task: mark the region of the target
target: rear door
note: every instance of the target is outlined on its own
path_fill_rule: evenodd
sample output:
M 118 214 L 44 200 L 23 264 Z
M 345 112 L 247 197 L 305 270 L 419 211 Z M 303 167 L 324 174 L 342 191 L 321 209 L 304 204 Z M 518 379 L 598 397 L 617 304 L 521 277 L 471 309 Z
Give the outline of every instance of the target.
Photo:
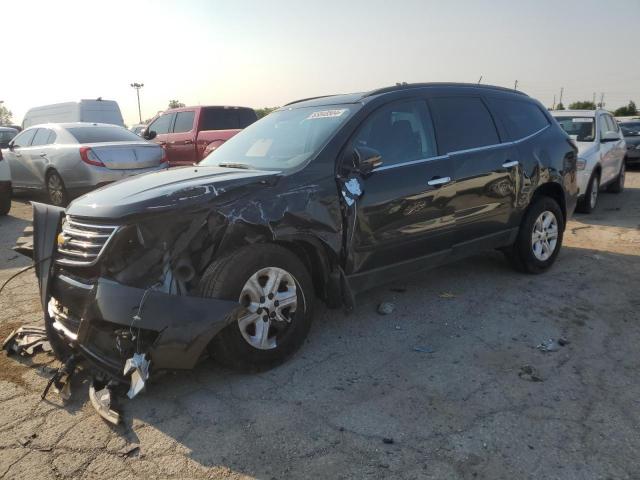
M 35 184 L 34 176 L 30 169 L 31 147 L 31 143 L 38 129 L 32 128 L 24 131 L 17 135 L 12 141 L 13 149 L 7 149 L 5 157 L 8 162 L 10 167 L 13 186 L 19 188 L 33 188 Z
M 438 156 L 432 122 L 424 98 L 394 102 L 381 107 L 366 118 L 351 141 L 351 147 L 365 147 L 374 149 L 381 153 L 383 163 L 367 178 L 363 179 L 363 195 L 355 202 L 356 216 L 347 244 L 349 253 L 347 273 L 352 274 L 361 273 L 433 254 L 434 262 L 440 252 L 445 252 L 451 245 L 451 234 L 454 224 L 454 191 L 450 184 L 454 167 L 448 158 Z M 405 267 L 410 269 L 413 264 L 409 263 Z
M 165 147 L 172 166 L 191 165 L 196 162 L 196 146 L 195 144 L 196 130 L 195 122 L 196 114 L 195 110 L 176 111 L 172 132 Z
M 455 167 L 454 175 L 455 181 L 451 188 L 454 196 L 450 203 L 454 211 L 456 230 L 453 244 L 470 244 L 487 241 L 482 247 L 488 247 L 498 240 L 495 236 L 504 236 L 514 214 L 516 194 L 515 181 L 519 164 L 518 150 L 510 142 L 502 144 L 495 121 L 482 98 L 478 96 L 442 96 L 428 99 L 434 121 L 440 153 L 449 155 Z
M 613 166 L 616 162 L 616 142 L 609 141 L 605 141 L 604 137 L 607 132 L 611 131 L 612 127 L 605 113 L 598 116 L 598 125 L 600 149 L 600 160 L 602 169 L 600 181 L 601 185 L 611 180 L 612 176 Z

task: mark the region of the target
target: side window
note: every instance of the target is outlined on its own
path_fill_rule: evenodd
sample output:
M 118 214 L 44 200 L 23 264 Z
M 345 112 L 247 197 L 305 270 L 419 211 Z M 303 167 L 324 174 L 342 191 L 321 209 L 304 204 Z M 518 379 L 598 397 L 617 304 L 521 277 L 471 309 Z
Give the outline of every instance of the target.
M 599 125 L 598 129 L 600 134 L 600 139 L 602 139 L 607 131 L 610 129 L 608 124 L 607 123 L 606 115 L 602 115 L 598 117 Z
M 52 130 L 50 130 L 49 136 L 47 140 L 47 144 L 53 144 L 56 142 L 57 138 L 57 134 Z
M 175 114 L 163 114 L 148 126 L 148 131 L 155 131 L 158 135 L 163 134 L 167 134 L 170 130 L 173 119 L 175 116 Z
M 22 132 L 13 139 L 13 143 L 15 147 L 26 147 L 30 145 L 33 138 L 35 134 L 37 129 L 30 129 Z
M 420 100 L 393 103 L 385 106 L 374 112 L 365 120 L 356 134 L 353 141 L 353 146 L 364 146 L 375 149 L 381 153 L 384 166 L 415 160 L 429 158 L 437 155 L 433 126 L 425 102 Z
M 537 105 L 531 102 L 493 97 L 490 97 L 486 99 L 490 107 L 498 116 L 503 122 L 511 141 L 521 139 L 537 132 L 550 124 L 547 118 Z
M 619 128 L 616 121 L 609 115 L 605 115 L 605 116 L 607 123 L 608 130 L 611 131 L 618 132 Z
M 435 125 L 436 133 L 440 154 L 486 146 L 500 143 L 497 131 L 491 115 L 480 98 L 474 97 L 442 97 L 429 99 L 431 110 Z
M 50 137 L 51 130 L 44 128 L 39 128 L 36 133 L 34 137 L 32 142 L 32 146 L 41 146 L 45 145 L 49 143 L 48 141 L 49 135 Z
M 173 130 L 174 133 L 181 133 L 188 132 L 192 130 L 195 116 L 195 111 L 185 111 L 176 113 L 176 118 Z

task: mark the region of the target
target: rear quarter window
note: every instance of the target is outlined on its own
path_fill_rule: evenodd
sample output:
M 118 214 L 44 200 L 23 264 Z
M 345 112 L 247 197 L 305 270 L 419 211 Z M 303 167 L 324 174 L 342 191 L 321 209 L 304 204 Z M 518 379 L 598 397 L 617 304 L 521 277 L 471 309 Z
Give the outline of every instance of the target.
M 200 130 L 218 130 L 241 129 L 245 128 L 256 121 L 257 117 L 253 110 L 245 108 L 207 108 L 203 109 Z
M 509 137 L 510 141 L 522 139 L 539 131 L 549 125 L 548 119 L 538 106 L 531 102 L 499 98 L 494 97 L 486 99 L 490 107 L 502 121 Z
M 429 99 L 429 104 L 435 125 L 438 148 L 440 154 L 492 145 L 500 143 L 499 137 L 492 116 L 480 98 L 476 97 L 442 97 Z

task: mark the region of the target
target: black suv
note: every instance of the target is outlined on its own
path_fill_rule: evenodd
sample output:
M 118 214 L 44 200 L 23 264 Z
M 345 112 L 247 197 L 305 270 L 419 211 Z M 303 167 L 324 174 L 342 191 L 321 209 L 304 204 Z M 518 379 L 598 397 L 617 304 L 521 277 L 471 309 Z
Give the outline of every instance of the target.
M 191 368 L 207 350 L 224 364 L 251 369 L 265 369 L 284 360 L 301 345 L 310 328 L 315 300 L 352 309 L 355 293 L 485 249 L 501 249 L 519 271 L 541 273 L 553 265 L 561 246 L 565 226 L 576 205 L 576 147 L 541 104 L 522 93 L 497 87 L 459 84 L 406 84 L 370 92 L 308 99 L 290 103 L 243 130 L 197 165 L 129 178 L 78 198 L 65 210 L 40 204 L 34 206 L 35 256 L 47 331 L 57 355 L 65 359 L 73 352 L 124 383 L 135 366 L 154 369 Z

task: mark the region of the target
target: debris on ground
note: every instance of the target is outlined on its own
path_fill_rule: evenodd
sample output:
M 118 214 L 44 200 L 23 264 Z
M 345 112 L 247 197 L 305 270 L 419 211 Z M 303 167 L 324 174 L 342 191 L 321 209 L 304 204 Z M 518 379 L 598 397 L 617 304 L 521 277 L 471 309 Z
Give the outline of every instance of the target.
M 557 341 L 560 346 L 565 346 L 569 344 L 571 342 L 564 337 L 560 337 Z
M 558 351 L 561 347 L 565 346 L 570 343 L 566 338 L 562 337 L 555 339 L 547 339 L 535 347 L 542 352 L 553 352 Z
M 382 315 L 387 315 L 392 313 L 395 309 L 395 305 L 393 303 L 389 302 L 383 302 L 378 305 L 377 312 Z
M 18 438 L 18 443 L 23 447 L 25 447 L 37 436 L 36 433 L 31 433 L 31 434 L 21 437 Z
M 391 292 L 400 293 L 405 293 L 407 290 L 407 288 L 403 287 L 392 287 L 389 289 Z
M 78 361 L 76 356 L 71 355 L 61 367 L 57 369 L 48 382 L 40 398 L 44 400 L 52 386 L 54 387 L 54 391 L 59 394 L 61 398 L 65 401 L 69 400 L 71 396 L 70 386 L 71 384 L 71 378 L 75 372 Z
M 91 403 L 94 408 L 102 418 L 115 425 L 118 425 L 120 421 L 120 413 L 114 409 L 115 403 L 115 397 L 112 391 L 112 386 L 109 384 L 104 385 L 94 379 L 91 384 L 89 390 L 89 396 Z
M 436 352 L 430 347 L 426 346 L 417 346 L 413 348 L 414 351 L 422 353 L 432 353 Z
M 140 447 L 139 444 L 129 444 L 124 447 L 117 452 L 118 455 L 122 457 L 129 457 L 139 452 Z
M 22 326 L 11 332 L 3 342 L 2 348 L 10 354 L 30 356 L 34 355 L 39 350 L 45 352 L 50 352 L 51 350 L 44 327 L 34 326 Z
M 520 368 L 518 375 L 521 379 L 533 382 L 542 382 L 543 379 L 540 375 L 535 367 L 529 365 L 525 365 Z
M 382 440 L 384 444 L 394 444 L 394 439 L 390 437 L 384 437 Z
M 456 295 L 450 292 L 441 292 L 438 296 L 441 298 L 447 298 L 447 299 L 451 298 L 455 298 L 456 296 Z

